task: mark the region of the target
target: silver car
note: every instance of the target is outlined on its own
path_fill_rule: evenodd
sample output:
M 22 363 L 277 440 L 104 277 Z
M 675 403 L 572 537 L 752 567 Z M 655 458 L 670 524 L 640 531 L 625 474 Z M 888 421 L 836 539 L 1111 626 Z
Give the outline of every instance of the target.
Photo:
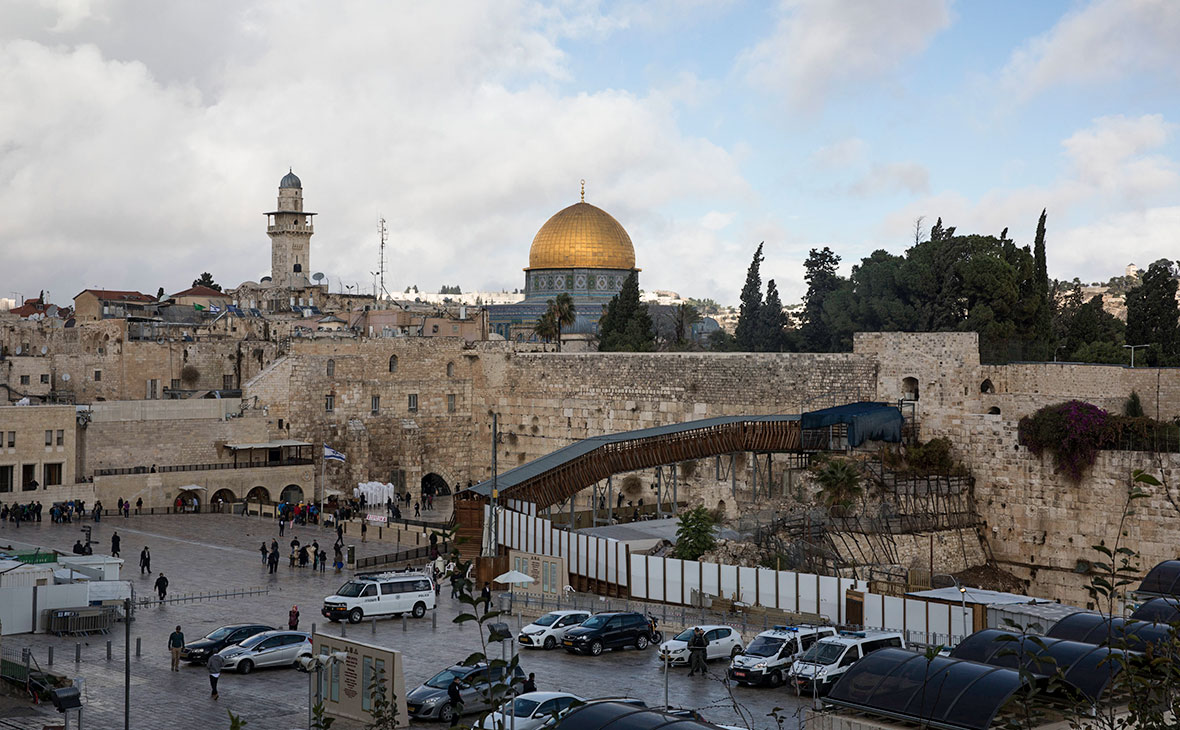
M 234 670 L 242 674 L 249 674 L 254 668 L 273 666 L 297 666 L 301 658 L 312 654 L 311 634 L 295 631 L 268 631 L 252 636 L 238 644 L 224 648 L 218 653 L 225 661 L 224 670 Z

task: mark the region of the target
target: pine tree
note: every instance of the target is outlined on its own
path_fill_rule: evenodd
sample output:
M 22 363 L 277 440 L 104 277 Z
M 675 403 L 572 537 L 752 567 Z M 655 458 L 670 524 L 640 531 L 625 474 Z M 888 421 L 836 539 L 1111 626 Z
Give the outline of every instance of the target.
M 824 323 L 824 303 L 828 295 L 840 288 L 841 280 L 836 271 L 841 258 L 825 246 L 821 249 L 811 249 L 805 264 L 805 279 L 808 283 L 808 291 L 805 297 L 804 313 L 805 321 L 801 329 L 802 345 L 807 352 L 827 352 L 833 349 L 832 335 Z M 936 229 L 943 236 L 941 218 L 931 232 L 931 240 L 934 240 Z
M 203 272 L 198 278 L 194 280 L 192 286 L 195 287 L 202 286 L 219 291 L 223 291 L 220 285 L 216 284 L 212 276 L 209 272 Z
M 760 312 L 758 332 L 758 351 L 769 352 L 781 352 L 784 344 L 786 326 L 788 321 L 783 309 L 779 294 L 774 280 L 768 280 L 766 298 Z
M 1154 366 L 1175 364 L 1180 334 L 1180 315 L 1176 302 L 1177 283 L 1173 276 L 1170 261 L 1163 260 L 1153 263 L 1142 277 L 1142 284 L 1129 292 L 1126 297 L 1127 314 L 1126 337 L 1127 345 L 1148 345 L 1145 356 L 1140 354 L 1146 364 Z
M 746 281 L 741 293 L 741 301 L 739 318 L 736 326 L 735 333 L 737 348 L 742 351 L 757 351 L 759 325 L 763 303 L 761 289 L 760 264 L 764 259 L 762 254 L 764 242 L 760 242 L 756 250 L 752 261 L 748 269 Z

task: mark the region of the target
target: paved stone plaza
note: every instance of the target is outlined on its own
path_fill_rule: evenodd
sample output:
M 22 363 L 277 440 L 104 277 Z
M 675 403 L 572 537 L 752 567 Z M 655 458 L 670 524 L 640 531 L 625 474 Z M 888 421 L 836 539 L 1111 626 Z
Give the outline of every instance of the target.
M 223 515 L 200 514 L 103 519 L 94 529 L 96 553 L 108 550 L 113 530 L 121 535 L 126 578 L 132 579 L 138 596 L 153 596 L 154 576 L 139 576 L 138 555 L 144 544 L 151 548 L 153 572 L 164 572 L 170 581 L 169 595 L 268 586 L 269 594 L 168 605 L 139 610 L 132 626 L 131 727 L 140 730 L 210 730 L 229 726 L 227 709 L 248 720 L 248 730 L 288 730 L 307 726 L 308 676 L 292 669 L 263 669 L 246 676 L 224 673 L 219 684 L 220 700 L 210 700 L 207 675 L 203 666 L 183 665 L 180 673 L 170 673 L 166 638 L 177 623 L 190 641 L 225 623 L 260 621 L 285 629 L 289 607 L 298 605 L 302 614 L 300 628 L 340 633 L 340 624 L 329 624 L 318 613 L 323 597 L 333 592 L 347 576 L 289 568 L 284 558 L 276 575 L 269 576 L 258 551 L 261 542 L 279 539 L 283 556 L 293 533 L 305 542 L 315 538 L 330 551 L 335 533 L 308 527 L 290 529 L 280 540 L 274 521 Z M 587 697 L 631 695 L 657 706 L 664 703 L 663 675 L 656 652 L 630 649 L 592 658 L 560 652 L 527 651 L 520 657 L 523 670 L 536 673 L 539 690 L 567 690 Z M 53 671 L 84 679 L 84 728 L 123 728 L 123 623 L 109 635 L 77 639 L 41 634 L 3 637 L 7 648 L 32 647 L 38 661 L 44 665 L 49 647 L 55 648 Z M 407 689 L 480 648 L 474 625 L 457 626 L 450 621 L 461 609 L 444 584 L 435 630 L 429 616 L 420 620 L 408 619 L 405 632 L 399 619 L 377 620 L 375 635 L 370 623 L 347 627 L 348 636 L 389 646 L 404 653 Z M 684 668 L 671 672 L 669 695 L 672 706 L 701 708 L 708 720 L 741 725 L 721 679 L 726 665 L 715 661 L 710 678 L 688 678 Z M 732 695 L 752 716 L 755 729 L 775 726 L 766 713 L 779 706 L 791 713 L 807 704 L 785 690 L 736 688 Z M 10 523 L 0 529 L 0 545 L 8 538 L 42 544 L 68 553 L 79 534 L 79 524 L 57 525 L 45 522 L 14 529 Z M 10 703 L 0 704 L 0 728 L 39 728 L 61 717 L 54 710 Z M 371 541 L 356 545 L 358 557 L 393 551 L 391 543 Z M 82 642 L 82 662 L 74 663 L 74 646 Z M 134 641 L 142 638 L 142 657 L 134 657 Z M 112 641 L 113 660 L 106 660 L 106 640 Z M 356 726 L 340 721 L 335 726 L 344 730 Z

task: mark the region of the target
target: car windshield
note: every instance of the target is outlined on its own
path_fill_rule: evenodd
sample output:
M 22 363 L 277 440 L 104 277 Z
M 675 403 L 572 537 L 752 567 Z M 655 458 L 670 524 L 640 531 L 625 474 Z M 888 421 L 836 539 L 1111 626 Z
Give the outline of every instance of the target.
M 556 622 L 561 617 L 557 614 L 551 613 L 542 616 L 533 622 L 535 625 L 542 626 L 549 626 Z
M 367 585 L 359 582 L 350 582 L 345 584 L 337 591 L 337 595 L 345 597 L 358 597 Z
M 746 654 L 759 657 L 767 657 L 776 655 L 782 646 L 785 640 L 781 638 L 762 636 L 757 636 L 745 651 Z
M 682 632 L 673 638 L 674 640 L 688 642 L 693 636 L 695 629 L 691 628 Z
M 426 686 L 439 689 L 446 689 L 454 678 L 458 678 L 461 682 L 464 678 L 465 674 L 453 672 L 450 668 L 437 674 L 425 683 Z
M 603 627 L 609 619 L 609 616 L 597 615 L 599 616 L 593 616 L 584 621 L 581 626 L 586 628 L 595 629 Z
M 265 634 L 257 634 L 239 643 L 239 645 L 246 648 L 251 648 L 258 644 L 265 638 Z
M 519 698 L 515 701 L 506 716 L 523 717 L 530 717 L 540 703 L 534 700 Z
M 205 638 L 211 640 L 221 640 L 226 638 L 237 629 L 230 627 L 222 627 L 207 635 Z
M 844 645 L 839 643 L 827 642 L 821 641 L 813 645 L 803 656 L 800 661 L 822 665 L 828 665 L 837 661 L 843 653 L 845 649 Z

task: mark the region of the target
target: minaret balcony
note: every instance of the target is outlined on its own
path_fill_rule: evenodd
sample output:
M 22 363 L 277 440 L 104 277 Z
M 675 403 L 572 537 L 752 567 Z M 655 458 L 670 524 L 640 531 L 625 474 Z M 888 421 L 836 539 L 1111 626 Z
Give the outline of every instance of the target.
M 314 233 L 314 225 L 281 224 L 267 225 L 267 233 L 286 233 L 307 234 L 309 235 Z

